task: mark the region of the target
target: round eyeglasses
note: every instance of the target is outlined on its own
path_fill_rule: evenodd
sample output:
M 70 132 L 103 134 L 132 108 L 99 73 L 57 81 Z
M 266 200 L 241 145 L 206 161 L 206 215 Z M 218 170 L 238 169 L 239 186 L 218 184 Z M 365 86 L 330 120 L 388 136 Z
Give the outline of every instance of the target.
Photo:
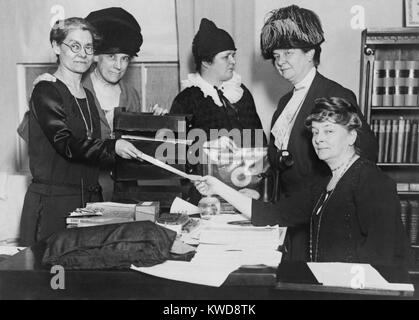
M 83 47 L 85 53 L 88 55 L 92 55 L 94 53 L 94 49 L 92 45 L 90 45 L 82 46 L 80 43 L 76 42 L 69 44 L 62 42 L 62 44 L 63 44 L 70 48 L 70 50 L 74 53 L 79 53 Z

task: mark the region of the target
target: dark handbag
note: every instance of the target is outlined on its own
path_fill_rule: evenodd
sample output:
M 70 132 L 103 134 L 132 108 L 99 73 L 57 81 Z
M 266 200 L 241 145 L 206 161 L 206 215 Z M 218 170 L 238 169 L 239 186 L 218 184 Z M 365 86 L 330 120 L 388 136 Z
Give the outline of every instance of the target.
M 176 232 L 157 225 L 149 221 L 140 221 L 118 224 L 111 224 L 91 227 L 75 228 L 67 229 L 53 235 L 47 239 L 47 248 L 44 254 L 42 262 L 46 265 L 60 265 L 67 269 L 92 269 L 129 268 L 131 264 L 144 267 L 152 266 L 163 262 L 171 258 L 170 250 L 176 237 Z

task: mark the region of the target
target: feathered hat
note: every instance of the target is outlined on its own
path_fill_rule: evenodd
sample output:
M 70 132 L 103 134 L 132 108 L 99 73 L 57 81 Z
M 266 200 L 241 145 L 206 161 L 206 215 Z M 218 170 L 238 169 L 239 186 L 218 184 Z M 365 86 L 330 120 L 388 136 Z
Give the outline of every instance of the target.
M 224 30 L 219 28 L 211 21 L 205 18 L 203 18 L 200 23 L 199 29 L 193 40 L 192 47 L 192 52 L 195 59 L 200 58 L 208 57 L 212 55 L 223 51 L 230 50 L 236 50 L 236 48 L 233 40 L 229 33 Z
M 261 31 L 261 46 L 262 56 L 266 59 L 272 59 L 274 50 L 278 49 L 301 48 L 312 48 L 321 44 L 324 40 L 324 34 L 319 17 L 313 11 L 299 7 L 295 5 L 271 11 Z
M 102 38 L 102 39 L 97 48 L 95 48 L 95 54 L 118 53 L 124 53 L 132 56 L 136 56 L 143 42 L 143 38 L 141 32 L 141 28 L 137 21 L 130 13 L 123 9 L 118 7 L 112 7 L 96 11 L 91 12 L 85 19 L 95 27 Z

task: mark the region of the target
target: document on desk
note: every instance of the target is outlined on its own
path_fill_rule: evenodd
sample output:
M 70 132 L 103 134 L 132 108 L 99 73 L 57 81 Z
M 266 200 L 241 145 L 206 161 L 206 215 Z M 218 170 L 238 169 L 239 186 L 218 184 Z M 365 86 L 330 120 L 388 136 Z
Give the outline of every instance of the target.
M 183 213 L 188 215 L 199 214 L 200 212 L 199 208 L 196 206 L 178 197 L 176 197 L 172 204 L 170 208 L 170 213 Z
M 277 250 L 279 245 L 283 243 L 285 235 L 286 228 L 272 227 L 253 227 L 255 226 L 229 224 L 229 222 L 246 220 L 243 216 L 236 214 L 220 214 L 210 218 L 210 220 L 202 221 L 198 234 L 194 234 L 199 244 L 195 256 L 190 262 L 168 261 L 152 267 L 140 268 L 131 265 L 131 269 L 155 276 L 169 279 L 197 284 L 212 286 L 220 286 L 227 278 L 229 274 L 242 266 L 264 267 L 269 266 L 276 267 L 281 261 L 282 253 Z
M 200 243 L 203 244 L 228 245 L 235 245 L 240 244 L 241 247 L 255 247 L 259 246 L 276 250 L 279 246 L 283 244 L 286 232 L 286 228 L 281 228 L 277 226 L 267 227 L 244 226 L 225 224 L 210 224 L 208 225 L 203 225 L 200 234 Z
M 343 287 L 358 289 L 372 289 L 414 291 L 413 284 L 393 283 L 389 283 L 386 279 L 382 277 L 380 273 L 369 264 L 339 263 L 306 263 L 316 278 L 318 282 L 326 286 Z
M 191 262 L 207 265 L 214 264 L 214 260 L 217 265 L 235 266 L 233 265 L 246 266 L 250 266 L 277 267 L 281 261 L 282 257 L 282 253 L 271 248 L 264 248 L 263 246 L 255 247 L 245 247 L 241 245 L 222 245 L 200 244 L 194 257 Z
M 193 262 L 173 261 L 169 260 L 163 263 L 150 267 L 137 267 L 131 264 L 131 269 L 147 274 L 158 277 L 172 280 L 216 287 L 220 287 L 231 273 L 240 267 L 239 263 L 221 264 L 214 262 L 210 264 L 202 264 L 198 262 Z

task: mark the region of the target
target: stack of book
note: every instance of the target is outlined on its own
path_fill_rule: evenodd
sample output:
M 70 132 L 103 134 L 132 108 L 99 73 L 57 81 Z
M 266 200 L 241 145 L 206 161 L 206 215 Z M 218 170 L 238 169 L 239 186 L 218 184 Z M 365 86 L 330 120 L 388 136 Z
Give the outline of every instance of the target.
M 419 231 L 419 200 L 401 200 L 401 218 L 407 234 L 409 238 L 410 244 L 415 245 L 419 245 L 418 233 Z
M 69 214 L 70 215 L 66 218 L 67 228 L 82 227 L 86 227 L 109 224 L 131 222 L 135 221 L 136 208 L 137 204 L 128 204 L 109 202 L 98 202 L 96 203 L 88 203 L 85 208 L 79 208 Z
M 397 119 L 386 118 L 376 118 L 372 119 L 371 124 L 372 129 L 378 141 L 379 146 L 378 161 L 380 163 L 419 163 L 419 119 L 398 117 Z
M 373 107 L 418 107 L 419 75 L 419 61 L 389 60 L 374 60 L 373 74 L 372 97 L 371 103 Z

